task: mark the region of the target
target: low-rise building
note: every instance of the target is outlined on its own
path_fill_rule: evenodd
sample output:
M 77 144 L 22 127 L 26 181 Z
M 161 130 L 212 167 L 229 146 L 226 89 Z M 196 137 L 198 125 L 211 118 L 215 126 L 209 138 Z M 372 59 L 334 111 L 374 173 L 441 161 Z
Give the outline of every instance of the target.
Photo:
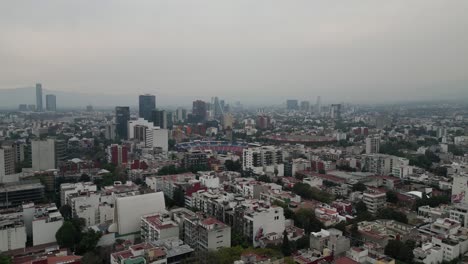
M 166 212 L 161 212 L 153 214 L 146 215 L 141 217 L 141 239 L 148 242 L 155 240 L 159 240 L 174 237 L 179 237 L 179 226 L 173 221 L 171 219 L 170 215 Z

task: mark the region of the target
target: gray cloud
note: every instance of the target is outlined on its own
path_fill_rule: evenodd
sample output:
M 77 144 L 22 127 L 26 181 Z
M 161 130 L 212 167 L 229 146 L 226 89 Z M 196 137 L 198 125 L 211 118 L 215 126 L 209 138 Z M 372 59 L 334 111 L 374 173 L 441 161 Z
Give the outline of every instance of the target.
M 285 96 L 312 99 L 318 94 L 331 101 L 399 100 L 404 99 L 468 96 L 468 17 L 465 13 L 468 8 L 468 1 L 408 0 L 379 1 L 367 0 L 360 1 L 260 0 L 228 0 L 84 1 L 21 1 L 4 1 L 0 5 L 0 89 L 28 86 L 39 81 L 52 90 L 126 94 L 147 92 L 170 96 L 182 95 L 206 97 L 216 95 L 230 97 L 265 96 L 279 99 Z

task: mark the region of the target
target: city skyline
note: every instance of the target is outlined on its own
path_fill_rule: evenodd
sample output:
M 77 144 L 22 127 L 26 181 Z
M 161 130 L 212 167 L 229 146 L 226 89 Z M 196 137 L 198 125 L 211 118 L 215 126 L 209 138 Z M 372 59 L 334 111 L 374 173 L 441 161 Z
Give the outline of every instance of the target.
M 206 5 L 194 5 L 187 1 L 175 2 L 159 1 L 151 3 L 63 3 L 55 4 L 51 1 L 28 3 L 40 11 L 26 17 L 24 4 L 13 2 L 5 4 L 0 12 L 0 29 L 4 40 L 0 45 L 0 69 L 0 90 L 22 87 L 38 82 L 46 84 L 49 89 L 56 91 L 111 94 L 148 93 L 163 97 L 191 96 L 210 97 L 215 95 L 239 100 L 251 97 L 267 102 L 277 102 L 277 98 L 293 95 L 299 98 L 320 95 L 330 101 L 344 101 L 349 102 L 415 100 L 468 98 L 466 73 L 468 52 L 468 37 L 464 34 L 468 21 L 463 11 L 468 7 L 466 2 L 417 1 L 411 4 L 406 1 L 391 1 L 383 5 L 370 1 L 340 5 L 322 1 L 317 2 L 299 1 L 295 3 L 238 1 L 231 3 L 205 0 Z

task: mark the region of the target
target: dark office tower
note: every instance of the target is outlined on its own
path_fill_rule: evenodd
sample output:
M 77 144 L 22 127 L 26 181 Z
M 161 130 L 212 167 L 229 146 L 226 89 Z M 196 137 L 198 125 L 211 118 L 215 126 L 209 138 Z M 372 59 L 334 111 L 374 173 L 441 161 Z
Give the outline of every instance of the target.
M 56 111 L 56 96 L 54 95 L 49 94 L 47 95 L 46 96 L 46 110 L 49 111 Z
M 154 126 L 157 126 L 161 128 L 162 129 L 167 129 L 167 115 L 166 111 L 162 110 L 153 110 L 152 112 L 152 116 L 151 121 L 153 122 Z
M 40 112 L 43 111 L 43 106 L 42 101 L 43 103 L 42 92 L 42 85 L 39 83 L 37 83 L 36 86 L 36 111 Z
M 155 110 L 156 106 L 155 96 L 153 95 L 146 94 L 144 95 L 140 95 L 139 98 L 139 116 L 140 118 L 144 118 L 145 120 L 150 121 L 152 116 L 152 111 Z
M 286 105 L 287 103 L 287 110 L 298 110 L 299 108 L 298 104 L 298 100 L 287 100 Z
M 207 106 L 206 102 L 199 100 L 195 101 L 193 103 L 192 113 L 194 121 L 198 122 L 202 122 L 205 121 L 206 118 Z
M 130 111 L 128 106 L 117 106 L 116 109 L 116 132 L 120 139 L 128 140 L 128 122 L 130 119 Z

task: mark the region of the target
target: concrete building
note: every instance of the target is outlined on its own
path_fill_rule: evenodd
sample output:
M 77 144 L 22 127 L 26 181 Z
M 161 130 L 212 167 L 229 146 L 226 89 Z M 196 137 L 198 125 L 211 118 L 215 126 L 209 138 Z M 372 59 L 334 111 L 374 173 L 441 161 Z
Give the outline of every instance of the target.
M 242 166 L 244 171 L 251 171 L 256 174 L 266 174 L 268 173 L 277 176 L 284 176 L 284 172 L 283 153 L 281 149 L 273 146 L 263 146 L 259 147 L 248 147 L 243 150 L 243 162 Z
M 252 242 L 254 247 L 260 246 L 260 240 L 263 236 L 267 234 L 274 233 L 281 237 L 283 232 L 285 229 L 285 219 L 284 215 L 283 208 L 274 206 L 268 208 L 262 207 L 257 207 L 250 209 L 245 210 L 244 217 L 245 222 L 243 228 L 243 232 L 245 236 L 249 238 Z
M 399 157 L 390 155 L 382 154 L 367 154 L 362 156 L 362 166 L 365 171 L 374 173 L 378 175 L 388 175 L 392 173 L 393 169 L 399 167 L 404 166 L 409 164 L 409 160 Z
M 36 85 L 36 111 L 40 112 L 43 111 L 43 101 L 42 88 L 42 84 L 38 83 Z
M 454 220 L 460 222 L 461 226 L 465 228 L 467 228 L 468 226 L 468 204 L 455 204 L 449 213 L 449 218 Z
M 0 183 L 10 182 L 13 181 L 13 177 L 11 175 L 15 174 L 15 161 L 16 159 L 15 154 L 15 150 L 13 147 L 9 146 L 0 146 Z
M 330 107 L 330 117 L 333 119 L 337 119 L 341 118 L 341 104 L 332 104 Z
M 162 149 L 162 151 L 166 152 L 168 151 L 168 147 L 169 133 L 167 129 L 153 128 L 152 129 L 148 129 L 146 132 L 146 137 L 145 146 L 149 148 L 158 148 Z
M 232 129 L 233 127 L 234 122 L 234 118 L 232 114 L 230 113 L 224 113 L 222 117 L 222 122 L 223 128 L 224 130 L 228 129 Z
M 113 144 L 107 148 L 107 152 L 108 162 L 113 164 L 117 166 L 126 165 L 128 162 L 128 150 L 127 146 L 123 145 Z
M 162 129 L 167 129 L 168 127 L 168 123 L 167 112 L 164 110 L 153 110 L 152 113 L 151 121 L 153 122 L 153 125 Z
M 65 183 L 61 184 L 60 189 L 60 191 L 61 205 L 70 204 L 69 196 L 75 194 L 86 193 L 91 192 L 95 192 L 97 191 L 97 187 L 94 183 L 90 182 L 80 182 L 76 183 Z
M 150 193 L 139 195 L 127 195 L 123 197 L 116 197 L 116 212 L 114 220 L 115 228 L 114 230 L 117 231 L 120 236 L 140 236 L 140 225 L 141 217 L 155 212 L 161 212 L 165 210 L 165 205 L 164 194 L 160 191 L 155 193 Z
M 57 107 L 56 106 L 56 96 L 51 94 L 47 94 L 49 95 L 46 95 L 46 110 L 49 111 L 56 111 Z
M 170 216 L 168 212 L 162 211 L 162 212 L 141 216 L 141 237 L 142 241 L 146 241 L 146 242 L 174 237 L 176 238 L 179 237 L 179 225 L 173 221 L 172 221 Z
M 0 208 L 9 207 L 13 207 L 18 206 L 25 202 L 39 202 L 43 201 L 44 197 L 44 191 L 45 187 L 41 183 L 32 181 L 23 181 L 25 182 L 6 183 L 0 185 Z
M 384 208 L 386 204 L 386 193 L 375 190 L 366 190 L 363 194 L 363 201 L 366 205 L 367 209 L 370 213 L 375 214 L 377 213 L 379 209 Z
M 36 207 L 35 210 L 34 220 L 32 222 L 32 228 L 33 246 L 41 245 L 51 243 L 56 241 L 55 235 L 58 230 L 63 224 L 63 218 L 54 203 L 40 207 Z
M 130 119 L 130 110 L 128 106 L 117 106 L 115 109 L 116 117 L 115 115 L 116 127 L 116 132 L 117 136 L 121 139 L 126 140 L 129 138 L 128 131 L 128 123 Z
M 52 169 L 56 169 L 57 167 L 56 161 L 55 144 L 55 139 L 48 139 L 46 140 L 35 140 L 31 141 L 32 159 L 32 169 L 36 171 L 40 171 Z
M 304 112 L 309 112 L 311 108 L 310 107 L 310 102 L 308 101 L 301 101 L 300 106 L 300 110 Z
M 366 154 L 370 154 L 379 153 L 380 147 L 380 137 L 377 137 L 373 136 L 371 137 L 367 137 L 366 140 Z
M 139 117 L 144 119 L 150 121 L 152 116 L 152 111 L 155 110 L 156 106 L 156 99 L 154 95 L 146 94 L 144 95 L 140 95 L 139 98 Z
M 452 203 L 457 204 L 468 204 L 468 174 L 459 174 L 453 176 L 452 191 L 452 195 L 451 197 Z
M 200 251 L 217 250 L 221 248 L 225 247 L 227 248 L 231 246 L 231 227 L 216 219 L 211 217 L 209 218 L 203 218 L 197 215 L 185 214 L 183 221 L 183 232 L 184 242 L 193 248 Z
M 287 110 L 297 110 L 299 109 L 298 100 L 294 100 L 290 99 L 286 101 L 286 104 Z
M 115 140 L 116 136 L 116 127 L 115 123 L 109 122 L 108 123 L 104 125 L 104 137 L 109 140 Z
M 312 250 L 316 250 L 323 253 L 325 256 L 325 252 L 333 252 L 334 257 L 344 253 L 350 249 L 350 239 L 344 236 L 342 231 L 333 228 L 326 230 L 322 229 L 318 232 L 311 232 L 310 237 L 310 247 Z
M 6 212 L 0 211 L 0 252 L 2 252 L 24 248 L 26 247 L 26 243 L 27 237 L 25 224 L 21 214 L 16 212 Z
M 201 167 L 207 167 L 208 165 L 208 159 L 207 154 L 203 151 L 195 150 L 191 150 L 185 153 L 182 161 L 182 165 L 184 168 Z

